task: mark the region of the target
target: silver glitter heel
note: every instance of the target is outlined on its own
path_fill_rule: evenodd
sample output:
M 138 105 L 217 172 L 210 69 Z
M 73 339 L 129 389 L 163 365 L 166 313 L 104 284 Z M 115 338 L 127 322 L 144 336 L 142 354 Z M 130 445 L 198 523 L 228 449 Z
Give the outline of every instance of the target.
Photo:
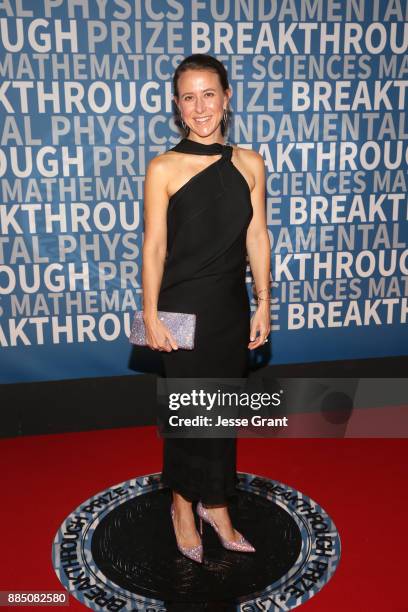
M 217 526 L 215 522 L 204 507 L 200 501 L 199 501 L 196 508 L 197 513 L 200 519 L 200 532 L 202 536 L 203 528 L 202 522 L 203 520 L 212 526 L 216 532 L 220 540 L 223 547 L 230 550 L 240 552 L 255 552 L 255 548 L 244 538 L 240 532 L 236 532 L 240 535 L 238 541 L 231 541 L 227 540 L 221 535 Z
M 179 544 L 177 537 L 175 527 L 174 508 L 172 503 L 170 508 L 173 525 L 175 537 L 176 537 L 177 546 L 180 552 L 185 556 L 199 563 L 202 563 L 203 557 L 203 548 L 202 543 L 196 546 L 192 547 L 184 547 Z

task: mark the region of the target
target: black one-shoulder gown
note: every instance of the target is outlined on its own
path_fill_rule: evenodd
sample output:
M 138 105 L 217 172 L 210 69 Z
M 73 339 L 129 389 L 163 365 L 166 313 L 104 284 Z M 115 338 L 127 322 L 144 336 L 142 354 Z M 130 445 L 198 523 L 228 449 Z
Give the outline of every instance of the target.
M 157 308 L 165 311 L 197 313 L 195 349 L 162 352 L 165 376 L 169 378 L 226 377 L 247 377 L 249 364 L 250 306 L 245 282 L 246 266 L 246 231 L 253 214 L 248 183 L 232 162 L 232 146 L 218 143 L 205 144 L 184 138 L 171 150 L 181 154 L 222 155 L 217 160 L 191 178 L 170 198 L 167 213 L 167 253 Z M 236 494 L 236 438 L 164 438 L 162 482 L 192 501 L 200 499 L 207 505 L 223 504 Z

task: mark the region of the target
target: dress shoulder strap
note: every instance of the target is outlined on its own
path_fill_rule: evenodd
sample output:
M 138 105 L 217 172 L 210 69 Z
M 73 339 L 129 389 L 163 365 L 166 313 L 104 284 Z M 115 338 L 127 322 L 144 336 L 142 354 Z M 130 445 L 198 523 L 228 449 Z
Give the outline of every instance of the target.
M 183 138 L 182 140 L 169 150 L 178 152 L 203 155 L 217 155 L 221 154 L 223 158 L 230 160 L 232 156 L 233 149 L 231 145 L 223 144 L 219 142 L 207 144 L 186 138 Z

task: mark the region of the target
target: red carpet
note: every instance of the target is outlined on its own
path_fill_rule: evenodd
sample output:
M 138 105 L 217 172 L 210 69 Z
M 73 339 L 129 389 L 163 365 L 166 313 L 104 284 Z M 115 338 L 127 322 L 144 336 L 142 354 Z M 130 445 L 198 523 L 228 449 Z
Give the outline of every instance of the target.
M 407 500 L 407 459 L 408 439 L 262 439 L 238 440 L 238 470 L 261 475 L 287 484 L 303 492 L 322 505 L 335 522 L 341 537 L 342 555 L 338 569 L 327 585 L 300 609 L 328 612 L 380 611 L 403 612 L 408 610 L 405 591 L 405 561 Z M 84 500 L 107 487 L 138 475 L 161 471 L 161 441 L 153 427 L 36 436 L 0 440 L 2 463 L 2 535 L 1 539 L 3 563 L 0 590 L 64 590 L 52 567 L 51 556 L 52 541 L 63 519 Z M 81 610 L 86 608 L 70 596 L 69 610 Z

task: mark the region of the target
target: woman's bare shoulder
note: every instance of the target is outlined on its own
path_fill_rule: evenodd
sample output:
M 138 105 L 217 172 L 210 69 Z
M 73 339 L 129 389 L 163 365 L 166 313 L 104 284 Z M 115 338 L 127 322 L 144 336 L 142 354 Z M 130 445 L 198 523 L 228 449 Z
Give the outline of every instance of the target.
M 169 150 L 159 154 L 152 158 L 149 163 L 148 166 L 152 165 L 156 167 L 164 167 L 170 165 L 174 162 L 174 158 L 178 155 L 174 152 Z
M 264 163 L 263 157 L 256 151 L 252 149 L 243 148 L 236 145 L 231 145 L 238 158 L 244 163 L 250 164 L 257 164 Z
M 241 172 L 248 183 L 251 193 L 258 181 L 264 177 L 265 167 L 263 158 L 257 151 L 240 147 L 233 144 L 233 162 Z
M 149 161 L 146 171 L 146 179 L 149 180 L 159 181 L 163 185 L 167 187 L 167 184 L 174 171 L 175 165 L 175 158 L 177 154 L 171 151 L 167 151 L 157 155 Z

